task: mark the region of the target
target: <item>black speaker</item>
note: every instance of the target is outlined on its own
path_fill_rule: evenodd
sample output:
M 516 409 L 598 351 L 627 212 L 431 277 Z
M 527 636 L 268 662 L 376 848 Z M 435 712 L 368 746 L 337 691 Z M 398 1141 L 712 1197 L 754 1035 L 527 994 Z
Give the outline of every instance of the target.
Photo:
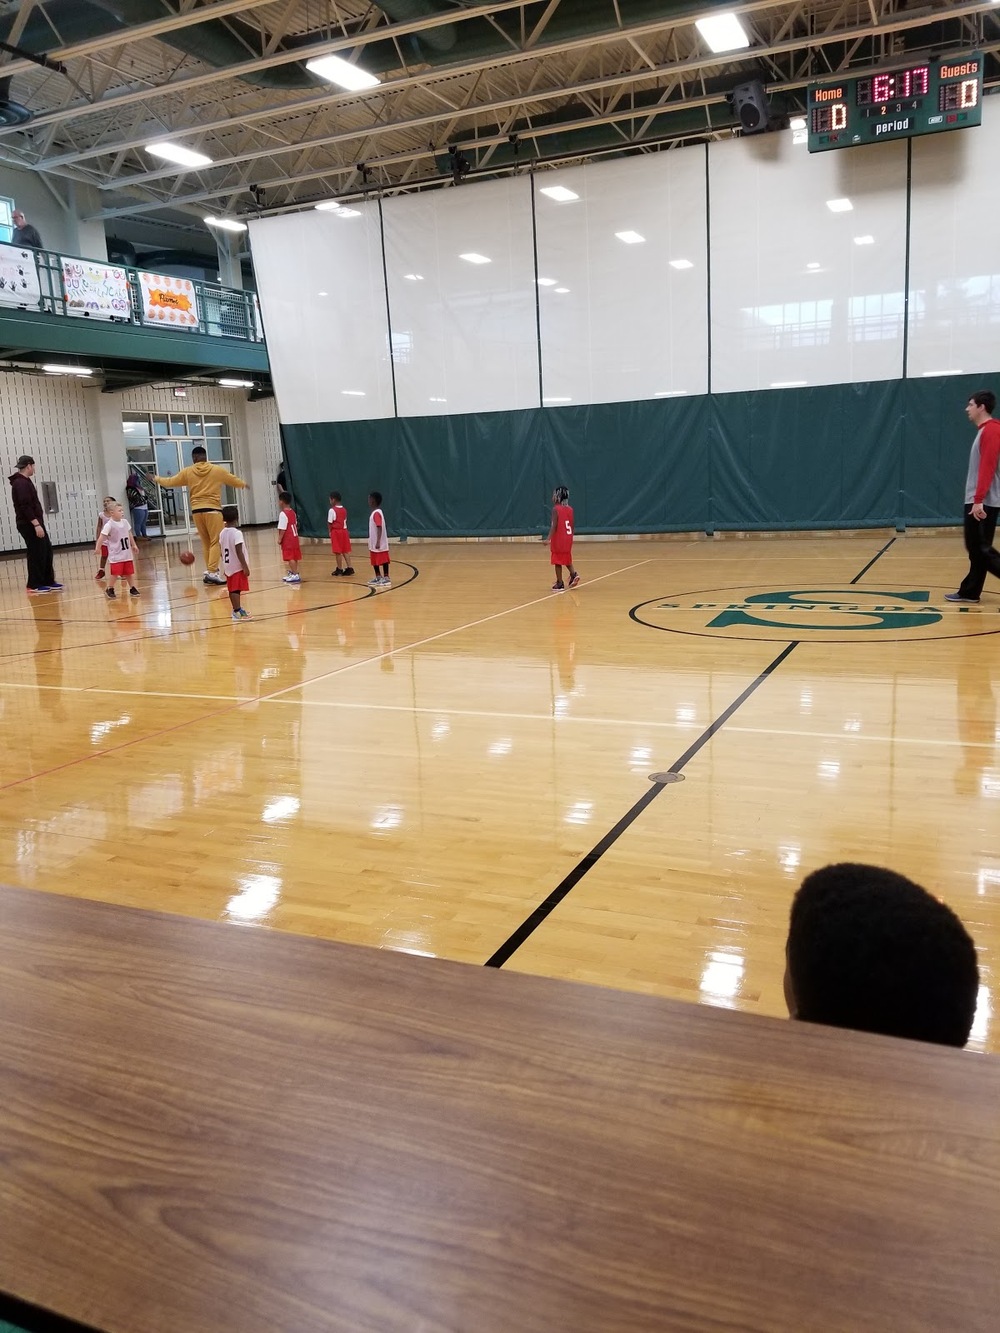
M 739 124 L 744 135 L 764 133 L 768 128 L 770 110 L 764 86 L 758 79 L 735 87 L 729 97 L 733 113 Z

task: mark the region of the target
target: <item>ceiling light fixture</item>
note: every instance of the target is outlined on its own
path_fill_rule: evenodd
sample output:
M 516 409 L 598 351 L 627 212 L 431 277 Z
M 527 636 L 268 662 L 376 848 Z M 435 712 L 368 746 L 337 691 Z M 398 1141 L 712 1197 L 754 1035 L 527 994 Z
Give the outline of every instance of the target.
M 548 187 L 540 187 L 540 192 L 556 202 L 567 202 L 579 200 L 580 196 L 576 193 L 565 186 L 557 185 Z
M 201 167 L 211 165 L 213 160 L 206 155 L 195 151 L 184 146 L 167 141 L 163 141 L 146 145 L 146 151 L 151 155 L 181 166 L 190 167 Z
M 45 373 L 57 375 L 59 374 L 66 375 L 84 377 L 89 377 L 95 373 L 93 369 L 79 366 L 51 363 L 53 364 L 44 364 L 41 368 Z
M 806 118 L 803 116 L 797 116 L 791 118 L 789 122 L 789 128 L 795 131 L 807 130 L 807 125 Z
M 718 53 L 748 48 L 751 40 L 734 12 L 724 12 L 708 18 L 697 20 L 695 25 L 712 52 Z
M 206 216 L 204 220 L 206 224 L 225 230 L 236 232 L 243 232 L 247 230 L 247 225 L 234 219 L 228 218 L 219 218 L 212 216 Z
M 231 388 L 242 388 L 251 389 L 255 387 L 253 382 L 240 379 L 230 378 L 220 378 L 217 382 L 220 387 Z
M 306 61 L 307 70 L 332 83 L 348 91 L 359 91 L 378 86 L 381 81 L 377 76 L 337 55 L 329 55 Z

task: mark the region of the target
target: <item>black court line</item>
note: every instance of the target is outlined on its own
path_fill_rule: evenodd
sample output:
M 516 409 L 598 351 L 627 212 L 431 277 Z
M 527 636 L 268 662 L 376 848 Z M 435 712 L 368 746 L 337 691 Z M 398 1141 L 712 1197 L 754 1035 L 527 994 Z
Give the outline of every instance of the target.
M 894 543 L 897 537 L 893 536 L 872 558 L 854 578 L 850 580 L 849 586 L 855 586 L 860 580 L 868 571 Z
M 665 789 L 667 784 L 654 782 L 613 827 L 573 868 L 554 890 L 548 895 L 486 961 L 484 967 L 501 968 L 538 928 L 630 826 Z M 802 641 L 791 641 L 782 650 L 666 771 L 678 775 L 712 738 L 716 736 L 737 711 L 792 653 Z M 895 541 L 895 536 L 869 561 L 850 583 L 855 585 Z
M 180 634 L 215 631 L 233 627 L 231 620 L 204 621 L 192 619 L 166 629 L 136 634 L 126 640 L 118 638 L 0 655 L 0 663 L 17 661 L 55 653 L 66 653 L 82 649 L 104 647 L 124 642 L 131 643 L 171 639 Z M 406 587 L 419 576 L 419 568 L 406 562 L 395 562 L 412 571 L 410 576 L 380 593 L 374 588 L 365 587 L 361 595 L 308 607 L 294 608 L 290 610 L 253 615 L 250 621 L 262 624 L 350 605 L 359 605 L 377 596 L 385 596 L 399 588 Z M 65 620 L 55 617 L 42 617 L 45 624 L 98 624 L 92 620 Z M 28 624 L 37 622 L 34 616 L 15 619 L 0 617 L 0 623 Z M 142 612 L 142 607 L 134 607 L 134 614 L 117 617 L 118 623 L 137 618 Z M 181 609 L 189 604 L 185 600 L 175 603 Z M 117 602 L 111 605 L 132 605 L 131 603 Z M 172 609 L 175 605 L 174 601 L 168 601 Z M 273 585 L 275 591 L 281 585 Z

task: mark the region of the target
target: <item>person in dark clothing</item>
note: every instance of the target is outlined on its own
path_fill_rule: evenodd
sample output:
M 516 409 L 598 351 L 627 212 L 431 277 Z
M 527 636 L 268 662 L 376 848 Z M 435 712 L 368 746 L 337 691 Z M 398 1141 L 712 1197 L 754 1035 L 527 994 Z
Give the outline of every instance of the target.
M 38 231 L 34 226 L 28 223 L 22 210 L 14 210 L 12 214 L 13 226 L 11 241 L 11 245 L 39 249 L 44 248 L 42 240 Z
M 59 591 L 63 586 L 56 581 L 53 564 L 52 545 L 44 527 L 42 507 L 32 477 L 35 470 L 34 458 L 24 454 L 18 459 L 16 471 L 9 477 L 15 513 L 16 526 L 27 546 L 27 590 L 31 595 Z

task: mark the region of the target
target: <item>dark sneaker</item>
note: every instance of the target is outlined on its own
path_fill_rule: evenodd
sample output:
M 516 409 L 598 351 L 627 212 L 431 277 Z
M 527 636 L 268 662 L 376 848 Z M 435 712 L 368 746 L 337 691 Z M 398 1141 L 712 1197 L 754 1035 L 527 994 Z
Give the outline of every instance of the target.
M 579 573 L 575 573 L 568 584 L 569 588 L 575 588 L 580 582 L 580 577 Z
M 105 572 L 103 569 L 99 569 L 94 575 L 95 580 L 101 580 L 105 578 Z
M 970 598 L 962 596 L 959 592 L 945 594 L 945 600 L 953 603 L 968 604 L 979 604 L 980 598 Z
M 348 567 L 343 570 L 343 574 L 346 576 L 352 576 L 356 573 L 353 567 Z
M 560 582 L 552 584 L 552 591 L 564 591 L 565 589 L 564 584 Z
M 139 596 L 140 594 L 139 590 L 134 587 L 130 587 L 130 596 L 135 597 Z
M 333 577 L 341 576 L 342 572 L 340 568 L 335 568 L 331 573 Z
M 56 582 L 48 586 L 49 591 L 62 591 L 64 585 Z
M 109 587 L 105 590 L 107 598 L 112 599 L 116 599 L 116 593 L 114 587 Z

